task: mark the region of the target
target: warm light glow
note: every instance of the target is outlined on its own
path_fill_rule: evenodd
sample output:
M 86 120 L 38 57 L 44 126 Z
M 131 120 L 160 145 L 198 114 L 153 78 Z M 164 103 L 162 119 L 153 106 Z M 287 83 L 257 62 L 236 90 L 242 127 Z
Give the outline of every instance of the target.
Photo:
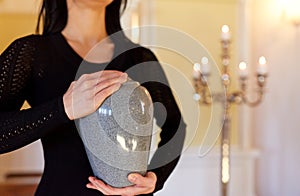
M 203 57 L 201 60 L 201 63 L 204 64 L 208 64 L 209 62 L 209 61 L 207 57 Z
M 222 28 L 221 39 L 224 41 L 229 41 L 231 37 L 230 32 L 229 26 L 227 25 L 223 25 Z
M 300 10 L 299 12 L 300 4 L 300 0 L 280 0 L 280 2 L 283 8 L 283 10 L 285 14 L 287 20 L 292 22 L 297 25 L 300 25 Z
M 198 72 L 199 71 L 200 72 L 201 67 L 199 63 L 195 63 L 193 68 L 195 69 L 193 70 Z
M 223 153 L 222 160 L 222 182 L 224 183 L 228 183 L 230 178 L 230 175 L 229 171 L 230 173 L 229 152 L 229 144 L 223 144 L 222 149 L 222 155 Z
M 245 62 L 241 62 L 239 65 L 239 74 L 241 79 L 243 79 L 247 78 L 248 72 L 247 68 L 247 64 Z
M 201 75 L 200 73 L 201 65 L 199 63 L 195 63 L 193 67 L 193 78 L 197 80 L 200 79 Z
M 206 57 L 202 57 L 201 62 L 202 66 L 201 64 L 201 71 L 203 75 L 208 75 L 210 72 L 211 67 L 210 69 L 209 59 Z
M 267 64 L 266 58 L 263 56 L 262 55 L 259 59 L 259 63 L 260 65 L 264 65 Z
M 242 70 L 246 70 L 247 68 L 247 64 L 245 62 L 241 62 L 239 65 L 239 69 Z
M 223 25 L 222 28 L 222 32 L 225 33 L 229 33 L 229 29 L 230 30 L 228 25 Z
M 222 172 L 222 182 L 224 183 L 228 183 L 230 178 L 229 169 L 230 165 L 229 164 L 229 159 L 228 157 L 224 157 L 222 163 L 222 169 L 223 167 Z
M 266 58 L 263 56 L 262 55 L 259 59 L 258 63 L 259 61 L 259 63 L 257 67 L 257 73 L 261 75 L 266 75 L 268 70 Z

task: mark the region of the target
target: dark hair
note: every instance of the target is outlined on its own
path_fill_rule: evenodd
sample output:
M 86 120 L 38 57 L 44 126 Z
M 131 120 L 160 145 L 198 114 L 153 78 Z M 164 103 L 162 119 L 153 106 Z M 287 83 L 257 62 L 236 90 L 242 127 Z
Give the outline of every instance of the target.
M 36 30 L 36 33 L 39 33 L 41 29 L 41 23 L 43 24 L 42 29 L 42 34 L 45 35 L 60 32 L 64 29 L 67 23 L 68 15 L 67 5 L 66 0 L 43 0 L 40 12 L 39 12 Z M 113 2 L 106 7 L 106 17 L 105 15 L 106 29 L 108 35 L 112 35 L 112 34 L 122 30 L 120 22 L 120 17 L 121 13 L 125 10 L 127 4 L 127 0 L 113 0 Z M 120 9 L 123 2 L 123 10 Z

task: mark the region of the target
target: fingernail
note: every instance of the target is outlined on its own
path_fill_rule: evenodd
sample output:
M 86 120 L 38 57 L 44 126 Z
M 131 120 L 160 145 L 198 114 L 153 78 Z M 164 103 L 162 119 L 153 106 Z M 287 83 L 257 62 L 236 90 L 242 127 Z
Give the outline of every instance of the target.
M 129 180 L 133 182 L 136 181 L 136 176 L 134 175 L 129 175 Z

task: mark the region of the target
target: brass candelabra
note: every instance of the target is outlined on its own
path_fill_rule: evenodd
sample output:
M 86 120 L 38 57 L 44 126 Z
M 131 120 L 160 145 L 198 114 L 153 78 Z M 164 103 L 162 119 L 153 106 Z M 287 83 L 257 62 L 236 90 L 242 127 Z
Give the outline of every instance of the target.
M 221 59 L 222 65 L 221 80 L 224 91 L 220 92 L 210 92 L 208 84 L 208 79 L 210 75 L 210 65 L 207 57 L 203 57 L 201 63 L 195 63 L 193 76 L 194 80 L 195 93 L 194 98 L 196 100 L 201 104 L 206 105 L 210 105 L 215 101 L 223 104 L 224 112 L 223 121 L 221 132 L 221 168 L 221 192 L 222 196 L 228 196 L 228 184 L 230 180 L 230 108 L 232 104 L 246 104 L 253 107 L 258 105 L 262 101 L 267 75 L 267 66 L 265 57 L 260 57 L 257 69 L 257 85 L 258 87 L 256 100 L 249 100 L 246 94 L 247 90 L 248 72 L 246 63 L 242 61 L 239 65 L 239 70 L 240 90 L 232 92 L 229 91 L 231 80 L 229 71 L 230 59 L 230 54 L 229 49 L 231 41 L 230 40 L 229 26 L 225 25 L 222 28 L 221 42 L 222 52 Z

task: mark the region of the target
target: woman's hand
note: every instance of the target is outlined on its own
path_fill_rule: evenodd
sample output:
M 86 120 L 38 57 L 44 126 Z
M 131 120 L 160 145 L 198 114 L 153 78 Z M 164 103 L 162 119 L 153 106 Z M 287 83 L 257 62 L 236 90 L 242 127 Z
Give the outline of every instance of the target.
M 148 172 L 144 177 L 141 175 L 136 173 L 130 174 L 127 179 L 135 185 L 127 187 L 121 188 L 115 188 L 108 185 L 94 177 L 89 177 L 90 184 L 89 182 L 86 187 L 97 190 L 101 192 L 105 195 L 117 195 L 128 196 L 132 196 L 151 193 L 154 191 L 157 179 L 156 175 L 152 172 Z
M 77 81 L 72 82 L 69 88 L 63 97 L 63 100 L 65 111 L 70 120 L 72 120 L 86 116 L 94 112 L 102 103 L 105 99 L 120 88 L 121 84 L 127 80 L 127 74 L 117 71 L 112 71 L 104 70 L 106 71 L 101 71 L 90 74 L 85 74 L 80 77 Z

